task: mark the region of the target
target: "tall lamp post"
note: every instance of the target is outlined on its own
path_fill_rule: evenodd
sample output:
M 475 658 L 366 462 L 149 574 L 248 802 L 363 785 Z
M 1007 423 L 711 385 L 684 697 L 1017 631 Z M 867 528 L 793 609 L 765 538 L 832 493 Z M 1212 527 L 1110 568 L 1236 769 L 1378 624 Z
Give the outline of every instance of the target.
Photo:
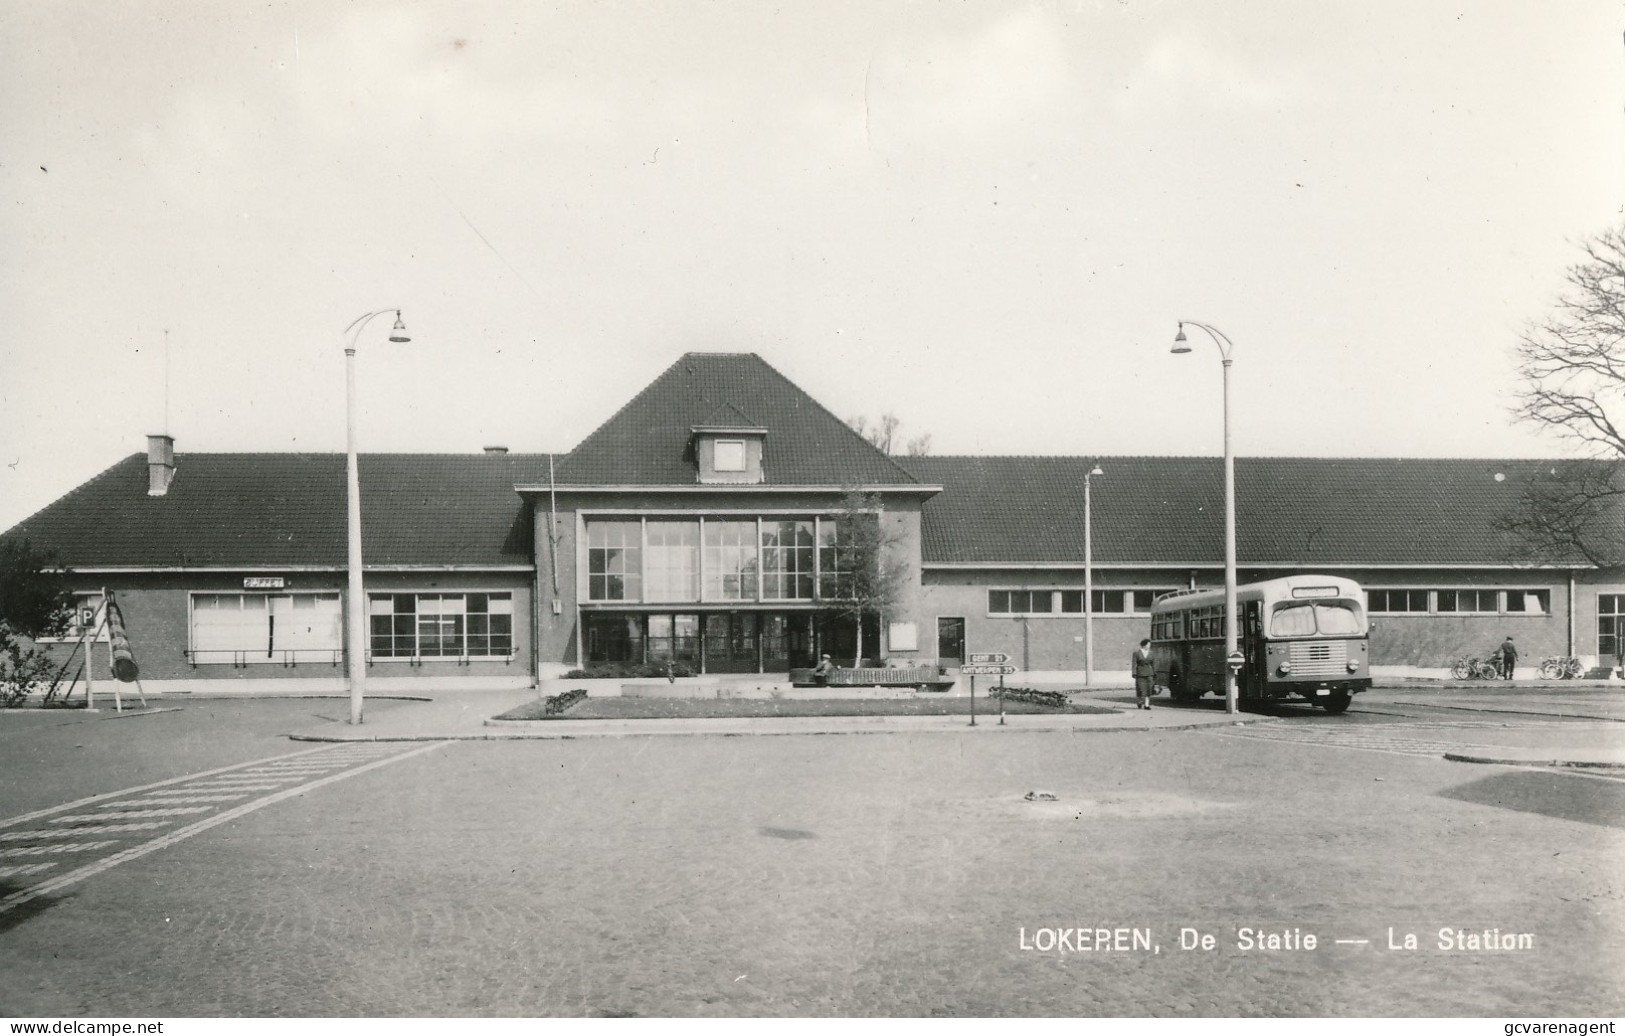
M 399 343 L 410 342 L 399 309 L 384 309 L 367 313 L 357 318 L 344 330 L 349 339 L 346 346 L 347 420 L 347 482 L 348 666 L 350 697 L 350 724 L 362 724 L 367 662 L 366 654 L 369 618 L 363 580 L 360 499 L 356 438 L 356 383 L 355 366 L 356 346 L 361 332 L 371 319 L 393 311 L 396 319 L 388 341 Z
M 1084 532 L 1085 536 L 1085 582 L 1084 605 L 1085 633 L 1085 686 L 1092 685 L 1093 661 L 1093 641 L 1092 618 L 1093 614 L 1092 593 L 1092 514 L 1091 477 L 1105 474 L 1097 464 L 1084 476 L 1085 504 L 1084 508 L 1085 514 Z
M 1225 650 L 1228 674 L 1226 680 L 1226 708 L 1228 713 L 1238 713 L 1237 678 L 1239 667 L 1235 663 L 1238 641 L 1237 617 L 1236 528 L 1234 501 L 1234 469 L 1231 442 L 1230 419 L 1231 399 L 1230 384 L 1233 344 L 1223 332 L 1207 324 L 1189 320 L 1182 320 L 1171 351 L 1177 355 L 1191 352 L 1184 329 L 1186 324 L 1196 327 L 1208 335 L 1220 351 L 1223 374 L 1223 425 L 1225 509 Z

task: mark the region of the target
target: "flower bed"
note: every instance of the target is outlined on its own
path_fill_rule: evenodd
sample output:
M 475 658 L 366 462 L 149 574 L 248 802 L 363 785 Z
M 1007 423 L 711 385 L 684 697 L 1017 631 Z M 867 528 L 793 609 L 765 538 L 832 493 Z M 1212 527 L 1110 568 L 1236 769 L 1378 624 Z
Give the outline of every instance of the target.
M 1053 708 L 1063 708 L 1070 704 L 1070 698 L 1063 692 L 1042 690 L 1022 687 L 1011 687 L 999 688 L 995 687 L 990 690 L 990 696 L 996 699 L 1001 697 L 1006 701 L 1018 701 Z
M 577 688 L 547 697 L 543 703 L 543 716 L 555 716 L 563 713 L 588 696 L 588 692 L 584 689 Z

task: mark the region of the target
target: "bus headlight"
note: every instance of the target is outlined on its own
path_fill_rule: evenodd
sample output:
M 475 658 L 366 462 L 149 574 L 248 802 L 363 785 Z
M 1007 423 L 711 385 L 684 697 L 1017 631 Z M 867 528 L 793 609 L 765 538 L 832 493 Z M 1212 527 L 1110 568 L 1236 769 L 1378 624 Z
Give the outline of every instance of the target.
M 1356 660 L 1349 660 L 1346 665 L 1347 671 L 1351 673 L 1357 672 L 1359 667 L 1359 662 Z
M 1287 676 L 1291 674 L 1292 670 L 1289 663 L 1283 663 L 1278 666 L 1278 674 L 1282 676 Z

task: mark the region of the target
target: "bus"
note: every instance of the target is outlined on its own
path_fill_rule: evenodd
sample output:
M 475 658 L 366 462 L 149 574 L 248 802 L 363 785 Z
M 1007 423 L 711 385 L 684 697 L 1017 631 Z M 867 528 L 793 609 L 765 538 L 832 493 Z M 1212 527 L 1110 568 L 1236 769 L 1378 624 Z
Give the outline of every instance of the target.
M 1248 703 L 1299 698 L 1337 714 L 1346 710 L 1353 695 L 1370 689 L 1366 595 L 1356 581 L 1324 575 L 1296 575 L 1237 586 L 1237 648 L 1244 660 L 1236 682 L 1239 702 Z M 1226 695 L 1225 590 L 1206 588 L 1165 593 L 1153 602 L 1149 624 L 1157 688 L 1166 688 L 1175 700 L 1194 701 L 1206 694 Z

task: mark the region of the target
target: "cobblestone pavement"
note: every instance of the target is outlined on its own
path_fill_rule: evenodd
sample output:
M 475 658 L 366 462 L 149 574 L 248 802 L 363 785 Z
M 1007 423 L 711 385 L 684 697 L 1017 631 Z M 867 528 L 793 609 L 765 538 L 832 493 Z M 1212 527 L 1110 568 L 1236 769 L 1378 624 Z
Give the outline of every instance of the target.
M 1503 721 L 1466 721 L 1462 722 L 1404 722 L 1354 727 L 1328 724 L 1262 724 L 1214 729 L 1203 732 L 1210 736 L 1240 738 L 1436 757 L 1473 748 L 1492 749 L 1551 739 L 1552 734 L 1561 733 L 1566 741 L 1583 740 L 1616 745 L 1625 734 L 1616 725 L 1570 721 L 1538 721 L 1513 728 Z
M 457 743 L 292 796 L 0 915 L 0 1015 L 496 1016 L 985 1015 L 1125 1016 L 1618 1015 L 1625 1006 L 1617 976 L 1625 972 L 1625 788 L 1548 772 L 1466 766 L 1407 752 L 1340 751 L 1327 741 L 1179 733 L 966 735 L 706 737 Z M 1496 948 L 1454 949 L 1456 930 L 1489 934 Z M 1183 928 L 1214 937 L 1213 949 L 1180 949 Z

